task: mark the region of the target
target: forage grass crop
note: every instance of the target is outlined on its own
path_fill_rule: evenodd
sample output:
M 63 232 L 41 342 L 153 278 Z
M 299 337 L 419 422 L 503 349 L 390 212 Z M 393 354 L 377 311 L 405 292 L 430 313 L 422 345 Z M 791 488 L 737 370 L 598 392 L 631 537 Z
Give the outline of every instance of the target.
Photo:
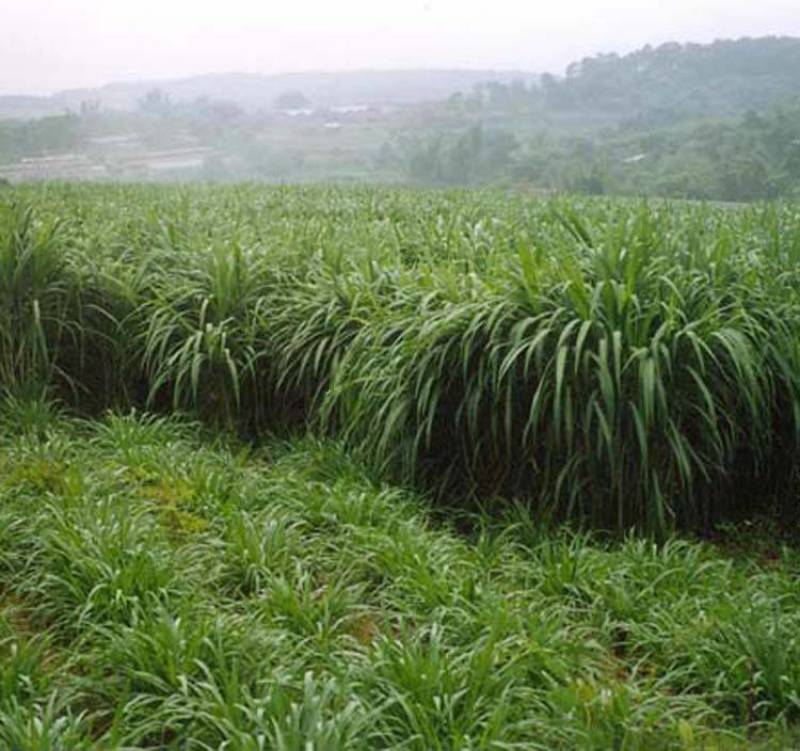
M 3 324 L 0 330 L 0 382 L 7 387 L 31 386 L 34 382 L 43 386 L 54 379 L 58 351 L 66 337 L 76 335 L 70 319 L 70 297 L 75 290 L 66 270 L 67 263 L 63 249 L 59 244 L 59 220 L 37 222 L 30 207 L 14 204 L 2 207 L 0 214 L 0 317 Z
M 223 187 L 46 186 L 13 189 L 0 221 L 0 308 L 7 322 L 0 331 L 0 388 L 51 387 L 71 406 L 98 411 L 108 406 L 186 412 L 253 437 L 282 427 L 308 424 L 345 440 L 382 476 L 432 492 L 453 506 L 516 497 L 538 518 L 624 532 L 631 527 L 662 537 L 675 528 L 708 530 L 720 521 L 769 512 L 792 524 L 800 431 L 800 304 L 797 263 L 800 214 L 793 204 L 733 209 L 696 205 L 560 198 L 537 202 L 492 192 L 433 193 L 371 189 Z

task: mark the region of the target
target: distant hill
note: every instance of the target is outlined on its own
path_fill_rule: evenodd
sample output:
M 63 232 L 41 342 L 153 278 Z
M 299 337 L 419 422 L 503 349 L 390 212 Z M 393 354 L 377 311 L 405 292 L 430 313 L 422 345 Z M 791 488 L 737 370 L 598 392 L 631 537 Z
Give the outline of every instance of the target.
M 642 123 L 675 121 L 692 117 L 732 117 L 747 110 L 762 111 L 781 101 L 800 96 L 800 39 L 785 36 L 717 41 L 711 44 L 670 42 L 656 47 L 646 46 L 627 55 L 601 54 L 572 63 L 562 76 L 521 71 L 453 70 L 448 69 L 291 73 L 271 75 L 235 73 L 213 74 L 173 80 L 111 83 L 98 88 L 66 90 L 49 97 L 0 97 L 0 117 L 23 119 L 79 110 L 82 102 L 98 102 L 106 109 L 133 111 L 148 92 L 158 89 L 178 104 L 202 99 L 227 100 L 250 112 L 272 108 L 276 98 L 288 91 L 301 93 L 313 107 L 405 104 L 443 100 L 458 92 L 469 94 L 478 85 L 491 83 L 496 93 L 516 83 L 515 92 L 529 90 L 541 108 L 551 112 L 604 113 L 618 120 L 635 117 Z
M 611 113 L 618 119 L 635 118 L 660 124 L 690 118 L 735 116 L 749 110 L 764 111 L 778 103 L 800 97 L 800 39 L 788 37 L 768 37 L 717 41 L 709 45 L 669 43 L 656 47 L 647 46 L 628 55 L 604 54 L 584 59 L 569 66 L 562 79 L 544 75 L 541 95 L 545 106 L 552 110 Z
M 519 71 L 463 70 L 396 70 L 392 71 L 374 71 L 299 73 L 271 75 L 233 73 L 206 75 L 177 80 L 112 83 L 99 88 L 66 90 L 49 97 L 0 97 L 0 117 L 26 117 L 60 113 L 67 109 L 77 110 L 83 102 L 94 101 L 109 109 L 133 110 L 148 92 L 156 88 L 167 94 L 174 103 L 189 102 L 202 98 L 232 101 L 247 111 L 271 108 L 276 98 L 287 91 L 299 91 L 316 107 L 352 105 L 356 104 L 385 105 L 440 100 L 458 92 L 468 92 L 476 85 L 488 82 L 507 84 L 517 81 L 529 84 L 539 79 L 535 73 Z

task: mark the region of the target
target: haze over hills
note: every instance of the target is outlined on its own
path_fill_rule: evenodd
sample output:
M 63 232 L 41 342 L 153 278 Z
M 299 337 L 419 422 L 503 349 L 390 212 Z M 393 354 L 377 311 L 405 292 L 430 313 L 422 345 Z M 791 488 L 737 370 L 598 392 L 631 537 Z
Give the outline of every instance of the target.
M 269 75 L 253 73 L 213 73 L 189 78 L 124 82 L 112 82 L 101 87 L 63 90 L 50 96 L 0 96 L 0 118 L 25 119 L 78 111 L 87 102 L 106 110 L 135 111 L 149 92 L 159 90 L 178 106 L 202 100 L 230 102 L 250 114 L 273 109 L 276 99 L 286 92 L 300 92 L 314 108 L 356 105 L 405 105 L 440 101 L 458 93 L 466 96 L 485 85 L 526 87 L 540 94 L 547 110 L 600 113 L 623 117 L 653 116 L 667 120 L 689 116 L 731 116 L 748 109 L 761 110 L 786 97 L 800 94 L 800 39 L 787 36 L 716 41 L 711 44 L 669 42 L 654 48 L 648 45 L 629 54 L 603 53 L 571 63 L 563 74 L 521 71 L 438 69 L 282 73 Z
M 508 184 L 574 192 L 659 195 L 737 201 L 800 196 L 800 40 L 786 36 L 644 47 L 627 55 L 603 54 L 574 62 L 562 75 L 483 71 L 433 70 L 268 75 L 224 74 L 161 82 L 115 83 L 96 89 L 66 91 L 49 98 L 13 97 L 0 101 L 15 118 L 0 121 L 0 176 L 13 182 L 33 179 L 186 180 L 297 182 L 371 182 L 440 185 Z
M 290 73 L 271 75 L 240 73 L 211 74 L 183 79 L 157 81 L 113 82 L 99 88 L 65 90 L 48 97 L 0 96 L 0 117 L 34 117 L 61 113 L 66 109 L 77 110 L 84 101 L 98 102 L 103 108 L 126 111 L 135 110 L 147 92 L 157 89 L 165 93 L 174 103 L 185 103 L 200 99 L 223 100 L 233 103 L 248 112 L 272 108 L 275 99 L 288 90 L 300 91 L 316 106 L 325 107 L 353 105 L 403 104 L 440 100 L 458 92 L 468 91 L 477 85 L 491 81 L 506 84 L 516 81 L 528 85 L 539 80 L 535 73 L 520 71 L 463 70 L 369 70 L 363 71 Z

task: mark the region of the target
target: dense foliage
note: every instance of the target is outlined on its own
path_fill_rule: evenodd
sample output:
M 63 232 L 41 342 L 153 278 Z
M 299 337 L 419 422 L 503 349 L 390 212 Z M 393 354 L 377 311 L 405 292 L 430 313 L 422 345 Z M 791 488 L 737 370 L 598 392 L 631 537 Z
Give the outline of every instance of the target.
M 800 419 L 800 285 L 800 215 L 795 205 L 734 210 L 703 206 L 567 200 L 537 201 L 499 193 L 433 193 L 365 189 L 72 187 L 51 186 L 6 192 L 0 227 L 0 385 L 10 390 L 49 386 L 69 402 L 88 410 L 110 406 L 192 410 L 202 417 L 253 434 L 281 425 L 309 423 L 342 437 L 388 476 L 434 491 L 444 499 L 522 497 L 535 515 L 618 529 L 633 525 L 661 534 L 675 525 L 702 529 L 729 515 L 776 511 L 794 520 Z
M 674 127 L 624 125 L 601 134 L 575 134 L 558 137 L 545 131 L 512 154 L 505 164 L 497 163 L 495 176 L 512 176 L 515 180 L 550 188 L 594 194 L 615 194 L 663 196 L 743 202 L 800 196 L 800 107 L 795 103 L 759 114 L 751 110 L 741 117 L 718 121 L 690 121 Z

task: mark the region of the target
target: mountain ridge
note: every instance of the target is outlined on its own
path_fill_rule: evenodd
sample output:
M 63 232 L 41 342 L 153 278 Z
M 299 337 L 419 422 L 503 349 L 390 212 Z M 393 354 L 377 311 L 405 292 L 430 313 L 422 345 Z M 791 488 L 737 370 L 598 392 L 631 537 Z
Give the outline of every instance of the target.
M 351 71 L 317 71 L 270 74 L 232 72 L 212 73 L 173 79 L 111 82 L 98 87 L 65 89 L 48 96 L 0 95 L 0 117 L 13 117 L 16 110 L 39 111 L 50 115 L 80 108 L 82 102 L 96 102 L 108 109 L 133 110 L 148 92 L 157 89 L 168 95 L 174 102 L 186 102 L 204 98 L 230 101 L 248 111 L 271 108 L 275 99 L 288 90 L 298 90 L 316 106 L 326 107 L 353 104 L 386 105 L 439 100 L 486 82 L 510 83 L 520 81 L 529 84 L 539 80 L 538 74 L 522 70 L 462 69 L 457 68 L 415 68 L 411 69 L 367 69 Z

